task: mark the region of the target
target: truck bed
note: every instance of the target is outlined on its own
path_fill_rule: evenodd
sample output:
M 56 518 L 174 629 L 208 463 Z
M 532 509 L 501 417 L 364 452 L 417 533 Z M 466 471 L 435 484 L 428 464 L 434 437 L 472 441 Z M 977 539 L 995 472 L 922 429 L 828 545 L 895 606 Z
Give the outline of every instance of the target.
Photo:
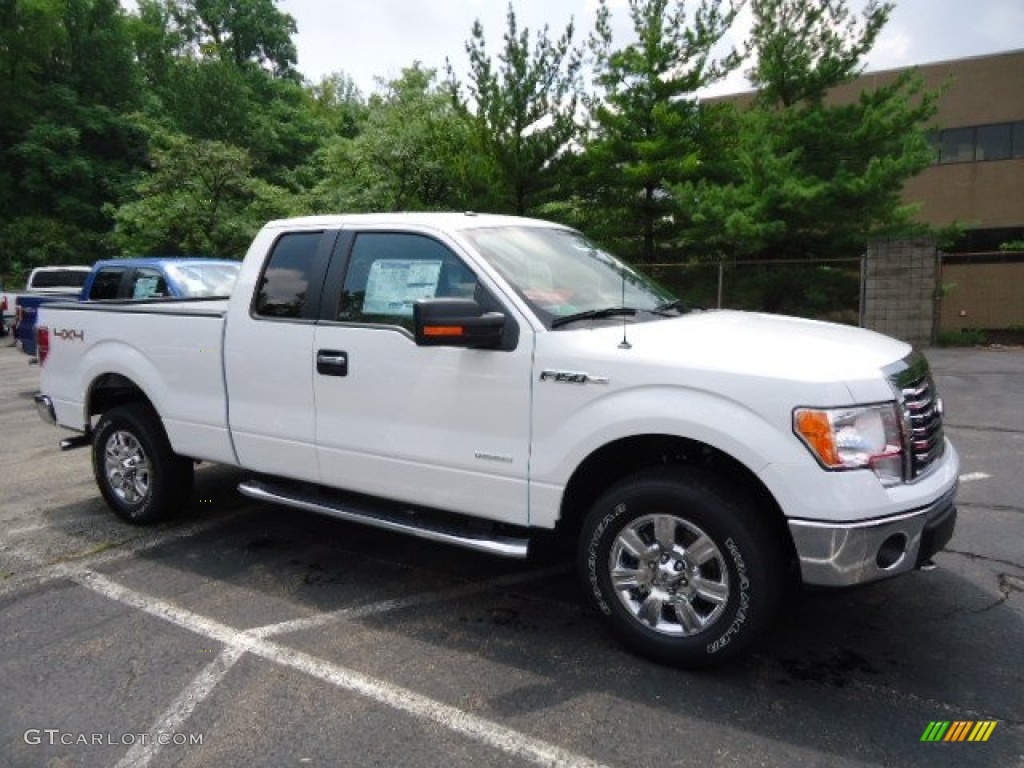
M 124 376 L 134 381 L 161 414 L 174 452 L 190 457 L 232 464 L 236 462 L 227 428 L 227 402 L 223 369 L 223 340 L 227 300 L 160 299 L 103 303 L 47 303 L 40 308 L 39 324 L 49 329 L 50 348 L 46 363 L 58 424 L 71 429 L 86 430 L 90 425 L 87 402 L 89 383 L 102 376 Z

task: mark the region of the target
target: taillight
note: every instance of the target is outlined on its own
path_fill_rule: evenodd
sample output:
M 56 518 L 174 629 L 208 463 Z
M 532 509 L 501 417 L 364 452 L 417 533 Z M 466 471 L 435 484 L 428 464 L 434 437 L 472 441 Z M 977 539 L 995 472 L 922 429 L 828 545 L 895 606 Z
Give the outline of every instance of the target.
M 8 305 L 8 300 L 6 295 L 0 299 L 0 311 L 6 312 Z
M 35 330 L 36 342 L 36 353 L 40 367 L 45 363 L 49 352 L 50 342 L 49 329 L 45 326 L 37 326 Z

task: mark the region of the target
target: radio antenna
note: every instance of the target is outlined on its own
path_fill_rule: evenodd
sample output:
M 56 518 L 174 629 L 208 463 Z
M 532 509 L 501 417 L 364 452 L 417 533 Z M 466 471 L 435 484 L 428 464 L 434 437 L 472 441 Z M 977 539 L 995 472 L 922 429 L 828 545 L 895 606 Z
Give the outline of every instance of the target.
M 632 348 L 627 338 L 627 328 L 626 315 L 622 314 L 623 330 L 623 336 L 622 340 L 617 348 L 627 350 Z M 621 295 L 620 306 L 625 307 L 626 272 L 626 271 L 624 266 L 620 267 L 621 281 Z

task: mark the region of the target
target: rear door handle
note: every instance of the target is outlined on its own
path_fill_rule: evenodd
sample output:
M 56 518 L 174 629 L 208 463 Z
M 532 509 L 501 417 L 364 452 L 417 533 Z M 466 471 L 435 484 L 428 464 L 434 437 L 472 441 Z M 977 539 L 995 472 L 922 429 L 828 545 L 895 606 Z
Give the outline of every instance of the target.
M 347 376 L 348 370 L 348 357 L 346 352 L 337 350 L 328 350 L 324 349 L 317 352 L 316 365 L 318 373 L 323 375 L 338 376 Z

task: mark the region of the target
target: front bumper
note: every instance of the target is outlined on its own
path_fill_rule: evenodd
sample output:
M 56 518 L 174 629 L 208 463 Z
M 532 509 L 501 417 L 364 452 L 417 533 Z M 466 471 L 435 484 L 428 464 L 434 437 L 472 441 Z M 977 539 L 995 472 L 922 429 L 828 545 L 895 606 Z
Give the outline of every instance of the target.
M 936 501 L 924 508 L 876 520 L 842 524 L 790 519 L 788 523 L 800 564 L 802 580 L 807 584 L 836 587 L 848 586 L 882 579 L 918 568 L 948 542 L 952 536 L 956 519 L 955 495 L 957 490 L 955 486 Z

